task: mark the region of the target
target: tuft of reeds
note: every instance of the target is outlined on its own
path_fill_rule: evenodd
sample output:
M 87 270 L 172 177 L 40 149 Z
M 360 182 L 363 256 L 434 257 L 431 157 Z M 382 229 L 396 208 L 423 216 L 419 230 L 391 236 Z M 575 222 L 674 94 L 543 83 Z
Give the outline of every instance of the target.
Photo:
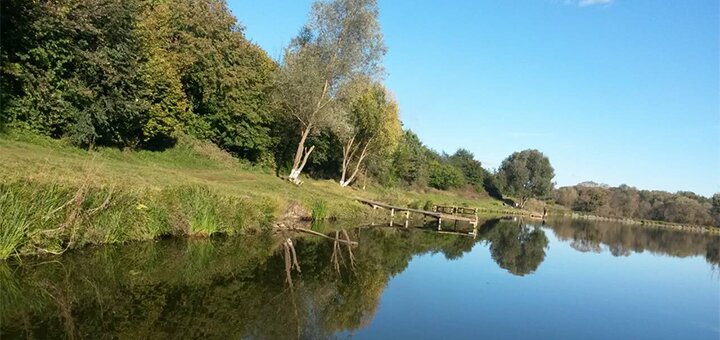
M 312 213 L 311 217 L 313 221 L 321 221 L 326 219 L 327 217 L 327 213 L 326 202 L 323 200 L 317 200 L 313 202 L 312 209 Z
M 89 184 L 83 184 L 77 187 L 57 184 L 42 184 L 30 181 L 19 181 L 0 184 L 0 260 L 18 254 L 48 253 L 60 254 L 69 249 L 91 244 L 108 244 L 151 239 L 171 235 L 209 236 L 215 234 L 236 234 L 248 228 L 258 228 L 269 227 L 277 214 L 278 205 L 276 201 L 262 197 L 240 197 L 218 194 L 204 186 L 185 186 L 165 188 L 159 191 L 145 190 L 132 190 L 114 187 L 95 187 Z
M 22 202 L 15 193 L 8 190 L 3 190 L 0 194 L 0 259 L 4 259 L 16 253 L 17 249 L 22 245 L 25 235 L 30 223 L 24 211 L 24 207 Z

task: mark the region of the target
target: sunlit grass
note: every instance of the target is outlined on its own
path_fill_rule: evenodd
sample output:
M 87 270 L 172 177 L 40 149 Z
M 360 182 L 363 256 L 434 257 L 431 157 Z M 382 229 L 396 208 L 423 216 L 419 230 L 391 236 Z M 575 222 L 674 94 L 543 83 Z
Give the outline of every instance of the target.
M 429 189 L 420 191 L 369 185 L 366 190 L 340 187 L 336 181 L 306 179 L 301 187 L 280 179 L 266 169 L 259 169 L 238 160 L 211 144 L 183 137 L 176 146 L 163 152 L 147 151 L 127 151 L 110 148 L 97 148 L 89 151 L 73 147 L 60 140 L 12 132 L 0 137 L 0 194 L 4 198 L 1 203 L 0 258 L 6 258 L 19 251 L 23 253 L 44 252 L 58 253 L 67 248 L 87 244 L 114 243 L 155 238 L 165 235 L 190 235 L 235 234 L 247 229 L 263 228 L 282 218 L 292 204 L 299 204 L 314 219 L 360 219 L 369 217 L 371 210 L 355 201 L 356 196 L 403 206 L 416 205 L 423 208 L 427 202 L 477 207 L 489 210 L 507 210 L 500 202 L 481 196 L 472 197 L 465 192 L 447 192 Z

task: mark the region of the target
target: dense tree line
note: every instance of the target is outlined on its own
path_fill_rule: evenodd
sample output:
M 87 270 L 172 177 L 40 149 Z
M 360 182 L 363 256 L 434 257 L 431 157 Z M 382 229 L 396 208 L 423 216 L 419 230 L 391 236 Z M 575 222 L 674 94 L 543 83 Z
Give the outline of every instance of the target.
M 303 170 L 313 177 L 339 179 L 340 186 L 348 186 L 360 178 L 390 185 L 427 186 L 443 190 L 468 187 L 502 197 L 494 175 L 484 169 L 469 151 L 461 149 L 451 156 L 428 149 L 412 131 L 402 129 L 398 103 L 382 83 L 385 48 L 378 18 L 378 9 L 375 0 L 339 0 L 314 3 L 308 21 L 285 50 L 281 60 L 271 60 L 265 51 L 246 39 L 242 29 L 223 0 L 75 0 L 48 1 L 12 0 L 2 1 L 0 66 L 1 126 L 65 139 L 81 147 L 100 145 L 124 148 L 161 150 L 173 146 L 181 133 L 211 141 L 239 158 L 273 168 L 297 184 Z
M 562 187 L 556 190 L 555 197 L 557 203 L 577 211 L 612 217 L 645 219 L 702 225 L 715 225 L 720 226 L 720 193 L 716 194 L 710 199 L 691 192 L 682 192 L 672 193 L 661 191 L 640 190 L 626 185 L 611 187 L 589 183 L 582 183 L 575 186 Z
M 11 126 L 27 129 L 54 137 L 65 137 L 81 147 L 93 144 L 138 148 L 162 148 L 171 145 L 181 131 L 209 139 L 238 156 L 256 160 L 271 152 L 273 141 L 268 132 L 273 119 L 269 97 L 272 86 L 272 76 L 277 66 L 260 48 L 246 40 L 240 27 L 222 0 L 176 0 L 158 1 L 136 0 L 79 0 L 45 1 L 10 0 L 2 2 L 2 51 L 0 55 L 3 121 Z

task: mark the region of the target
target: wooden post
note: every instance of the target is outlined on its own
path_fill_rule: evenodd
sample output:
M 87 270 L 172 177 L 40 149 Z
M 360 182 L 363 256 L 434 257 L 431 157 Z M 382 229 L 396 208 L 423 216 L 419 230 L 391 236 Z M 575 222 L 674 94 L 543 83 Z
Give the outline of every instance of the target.
M 411 212 L 407 211 L 406 210 L 405 215 L 406 220 L 409 219 L 409 215 L 410 213 Z
M 391 208 L 391 217 L 394 217 L 394 213 L 395 209 L 393 208 Z

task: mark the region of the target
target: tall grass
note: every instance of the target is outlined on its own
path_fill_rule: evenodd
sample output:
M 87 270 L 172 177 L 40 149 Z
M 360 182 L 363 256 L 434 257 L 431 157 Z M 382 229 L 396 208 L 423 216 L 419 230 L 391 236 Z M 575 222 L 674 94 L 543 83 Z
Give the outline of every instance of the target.
M 16 194 L 11 191 L 0 189 L 3 192 L 0 192 L 0 259 L 4 259 L 14 254 L 18 248 L 22 245 L 26 231 L 30 224 L 25 212 L 25 207 L 22 201 L 17 198 Z
M 151 239 L 168 235 L 209 236 L 215 234 L 236 234 L 248 228 L 255 229 L 267 226 L 276 218 L 278 205 L 275 200 L 263 197 L 240 197 L 218 194 L 204 186 L 185 186 L 165 188 L 158 191 L 84 185 L 78 187 L 55 184 L 43 184 L 27 181 L 0 184 L 0 259 L 6 259 L 14 254 L 39 253 L 59 254 L 69 249 L 91 244 L 108 244 Z
M 313 221 L 319 221 L 323 220 L 327 218 L 327 213 L 326 202 L 322 200 L 315 200 L 317 201 L 313 202 L 312 209 L 312 213 L 311 217 Z

